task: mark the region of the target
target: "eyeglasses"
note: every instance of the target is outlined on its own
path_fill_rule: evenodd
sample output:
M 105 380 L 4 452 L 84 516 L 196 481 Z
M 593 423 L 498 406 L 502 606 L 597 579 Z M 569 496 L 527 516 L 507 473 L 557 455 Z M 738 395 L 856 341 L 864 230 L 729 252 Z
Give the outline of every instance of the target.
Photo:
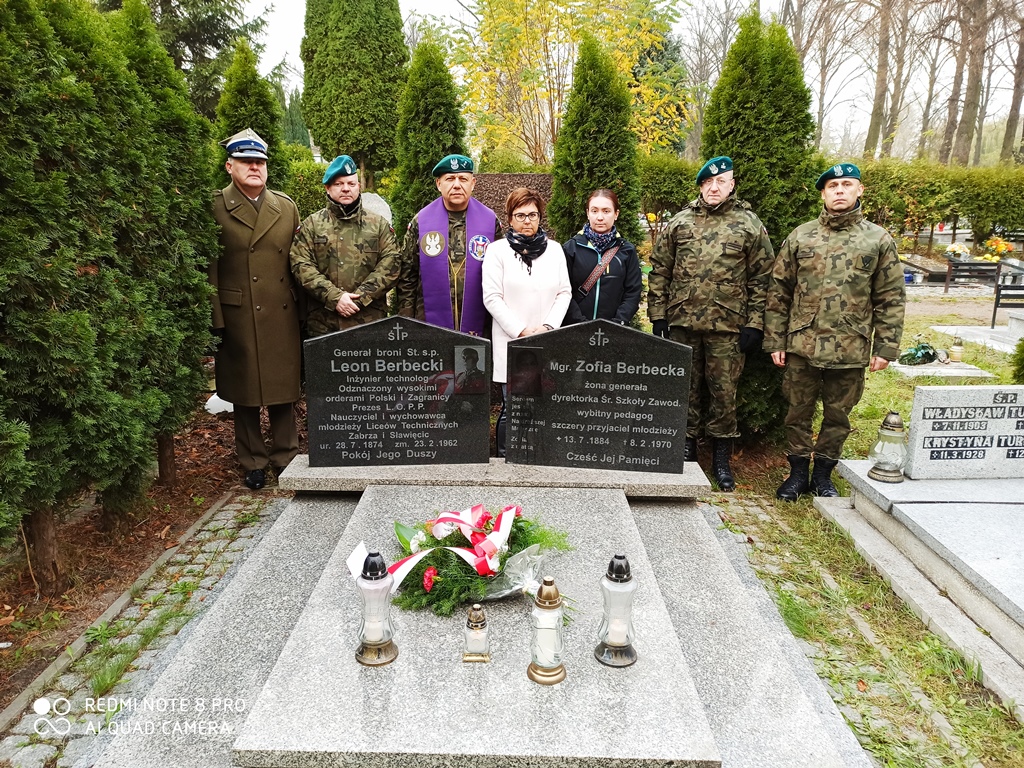
M 540 216 L 539 212 L 534 211 L 529 213 L 514 213 L 512 218 L 516 221 L 522 223 L 528 221 L 537 221 Z

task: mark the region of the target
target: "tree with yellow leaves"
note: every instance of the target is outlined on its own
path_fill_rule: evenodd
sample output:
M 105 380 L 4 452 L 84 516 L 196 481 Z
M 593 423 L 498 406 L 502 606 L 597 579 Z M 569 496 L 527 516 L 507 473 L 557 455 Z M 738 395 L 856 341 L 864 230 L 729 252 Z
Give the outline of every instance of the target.
M 458 31 L 453 51 L 455 64 L 463 71 L 468 115 L 477 143 L 489 149 L 513 150 L 538 165 L 550 164 L 572 83 L 572 73 L 583 32 L 588 32 L 604 44 L 627 83 L 633 99 L 634 126 L 644 151 L 673 146 L 687 119 L 680 65 L 667 66 L 659 57 L 676 14 L 671 0 L 629 0 L 614 4 L 596 4 L 573 0 L 535 0 L 526 4 L 509 0 L 475 0 L 465 5 L 473 20 Z

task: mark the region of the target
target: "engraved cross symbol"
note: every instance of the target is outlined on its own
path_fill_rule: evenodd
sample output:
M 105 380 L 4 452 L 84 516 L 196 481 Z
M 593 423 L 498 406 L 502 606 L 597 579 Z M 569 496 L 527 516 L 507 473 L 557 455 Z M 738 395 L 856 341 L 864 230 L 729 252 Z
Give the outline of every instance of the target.
M 592 336 L 591 344 L 594 346 L 601 346 L 605 345 L 609 342 L 604 338 L 606 334 L 604 334 L 602 330 L 598 329 Z

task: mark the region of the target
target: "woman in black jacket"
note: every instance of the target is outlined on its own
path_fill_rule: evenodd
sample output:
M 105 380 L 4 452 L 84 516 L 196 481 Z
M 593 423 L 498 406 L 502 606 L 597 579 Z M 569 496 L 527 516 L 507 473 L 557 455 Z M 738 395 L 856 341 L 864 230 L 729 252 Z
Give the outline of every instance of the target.
M 619 213 L 618 197 L 611 189 L 598 189 L 591 193 L 587 205 L 588 222 L 579 233 L 563 244 L 572 288 L 572 297 L 562 326 L 597 319 L 607 319 L 620 324 L 627 324 L 638 310 L 642 287 L 640 264 L 634 245 L 623 238 L 614 227 Z

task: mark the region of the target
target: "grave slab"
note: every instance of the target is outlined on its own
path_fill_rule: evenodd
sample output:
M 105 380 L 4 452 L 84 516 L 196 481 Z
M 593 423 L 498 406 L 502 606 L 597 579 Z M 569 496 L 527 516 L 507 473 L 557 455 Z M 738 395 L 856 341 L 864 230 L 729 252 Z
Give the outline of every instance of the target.
M 231 746 L 249 709 L 253 705 L 313 587 L 355 507 L 354 497 L 337 497 L 327 501 L 293 500 L 253 550 L 198 625 L 182 632 L 183 645 L 147 693 L 134 699 L 143 707 L 167 706 L 172 702 L 188 701 L 187 709 L 180 713 L 141 711 L 117 718 L 115 729 L 125 729 L 109 742 L 94 768 L 230 768 Z M 185 728 L 200 721 L 227 725 L 224 733 L 175 732 L 175 723 Z M 236 711 L 210 713 L 213 700 L 239 702 Z M 198 700 L 205 702 L 203 712 L 197 711 Z M 106 738 L 114 729 L 99 737 Z
M 622 491 L 431 487 L 411 488 L 370 487 L 365 493 L 234 746 L 235 764 L 252 768 L 276 766 L 470 766 L 474 768 L 530 766 L 719 766 L 722 762 L 632 515 Z M 361 540 L 393 560 L 399 554 L 392 527 L 395 517 L 411 524 L 439 509 L 460 509 L 476 503 L 495 507 L 518 502 L 526 514 L 568 531 L 575 550 L 552 557 L 546 569 L 577 609 L 566 631 L 566 680 L 555 687 L 539 686 L 528 679 L 530 602 L 525 598 L 486 604 L 494 660 L 488 665 L 461 662 L 463 613 L 444 619 L 427 612 L 395 612 L 398 659 L 384 668 L 365 668 L 354 660 L 360 601 L 344 561 Z M 613 553 L 626 552 L 641 587 L 635 601 L 638 661 L 625 669 L 605 668 L 592 657 L 602 608 L 598 583 Z
M 1019 501 L 1013 504 L 893 504 L 893 515 L 933 550 L 955 568 L 990 600 L 1020 625 L 1024 627 L 1024 548 L 1021 543 L 1021 527 L 1024 520 L 1024 503 Z
M 841 460 L 838 467 L 839 475 L 848 481 L 855 492 L 862 494 L 873 504 L 884 511 L 889 512 L 893 504 L 906 503 L 962 503 L 1015 504 L 1024 499 L 1024 478 L 1004 478 L 995 483 L 988 479 L 929 479 L 921 480 L 907 479 L 900 483 L 889 484 L 876 481 L 866 476 L 873 463 L 866 460 Z
M 987 379 L 996 378 L 995 375 L 976 366 L 961 362 L 940 363 L 936 362 L 920 365 L 904 365 L 897 362 L 890 363 L 890 367 L 901 375 L 908 378 L 933 377 L 947 379 Z
M 799 663 L 808 664 L 759 581 L 751 589 L 744 585 L 696 504 L 681 508 L 671 502 L 642 502 L 632 506 L 682 648 L 726 766 L 733 768 L 867 768 L 871 765 L 812 669 L 805 669 L 800 677 L 794 671 L 788 651 L 794 651 Z M 750 592 L 755 591 L 767 605 L 759 605 Z M 750 569 L 744 553 L 741 566 Z
M 922 621 L 928 629 L 941 637 L 967 658 L 980 664 L 983 684 L 995 693 L 1020 722 L 1024 722 L 1024 668 L 959 608 L 944 591 L 939 589 L 919 567 L 867 518 L 845 498 L 816 498 L 814 504 L 820 512 L 850 534 L 857 550 L 873 568 L 877 570 L 895 592 Z
M 997 326 L 993 329 L 986 326 L 932 326 L 932 330 L 951 336 L 960 336 L 963 341 L 977 343 L 1003 353 L 1013 353 L 1018 337 L 1006 326 Z
M 492 458 L 489 465 L 474 464 L 379 467 L 310 467 L 307 455 L 298 455 L 279 478 L 281 489 L 308 492 L 325 492 L 362 491 L 371 486 L 495 486 L 620 489 L 629 497 L 649 497 L 696 498 L 711 491 L 711 483 L 696 462 L 687 462 L 680 473 L 670 474 L 576 468 L 563 468 L 509 464 L 502 460 Z
M 919 386 L 915 388 L 908 442 L 909 454 L 905 474 L 913 479 L 1019 478 L 1024 476 L 1024 385 L 977 385 L 973 386 Z

